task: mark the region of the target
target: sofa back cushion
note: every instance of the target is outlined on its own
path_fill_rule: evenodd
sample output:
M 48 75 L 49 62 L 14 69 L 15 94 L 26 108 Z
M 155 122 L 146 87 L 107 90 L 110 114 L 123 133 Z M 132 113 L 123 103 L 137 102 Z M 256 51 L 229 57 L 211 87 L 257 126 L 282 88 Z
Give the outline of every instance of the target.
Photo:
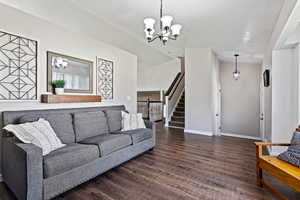
M 79 142 L 87 138 L 103 134 L 107 134 L 109 131 L 107 121 L 107 119 L 103 111 L 98 111 L 94 112 L 90 112 L 74 113 L 74 126 L 76 137 L 76 142 Z
M 106 113 L 107 119 L 109 130 L 111 132 L 120 131 L 122 128 L 122 119 L 121 110 L 105 110 L 104 112 Z
M 32 122 L 37 121 L 41 118 L 42 118 L 48 121 L 56 134 L 61 141 L 66 144 L 73 143 L 75 142 L 75 135 L 73 127 L 72 119 L 72 115 L 70 114 L 66 114 L 62 113 L 60 114 L 31 114 L 22 116 L 19 121 L 21 123 Z

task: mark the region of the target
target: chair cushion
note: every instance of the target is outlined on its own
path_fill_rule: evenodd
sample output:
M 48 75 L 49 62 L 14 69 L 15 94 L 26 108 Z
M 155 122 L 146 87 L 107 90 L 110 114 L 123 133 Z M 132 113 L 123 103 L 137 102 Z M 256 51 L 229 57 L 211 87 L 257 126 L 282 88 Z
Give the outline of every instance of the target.
M 66 146 L 62 148 L 56 150 L 45 156 L 44 157 L 44 178 L 46 178 L 54 176 L 70 170 L 83 165 L 96 159 L 100 156 L 97 146 L 93 145 L 88 145 L 73 143 L 74 144 L 69 144 Z
M 296 153 L 299 153 L 300 155 L 300 132 L 294 132 L 293 136 L 291 140 L 291 144 L 288 149 L 288 151 L 292 151 Z
M 101 135 L 89 138 L 82 141 L 79 143 L 86 144 L 93 144 L 98 146 L 100 153 L 101 156 L 104 156 L 109 154 L 115 151 L 119 150 L 132 144 L 132 143 L 131 139 L 129 135 L 119 134 L 103 134 L 105 135 Z
M 291 144 L 288 149 L 288 150 L 278 155 L 278 158 L 300 168 L 300 132 L 294 132 L 291 142 Z
M 22 116 L 19 120 L 19 123 L 23 123 L 30 122 L 38 121 L 41 117 L 42 118 L 48 121 L 56 134 L 64 144 L 74 143 L 75 141 L 75 135 L 73 127 L 72 116 L 73 115 L 69 114 L 62 113 L 60 114 L 34 114 L 26 115 Z
M 76 141 L 78 142 L 88 138 L 103 134 L 108 134 L 108 128 L 107 119 L 103 111 L 98 111 L 96 112 L 90 112 L 74 113 L 74 126 L 76 137 Z
M 103 111 L 106 113 L 107 119 L 109 130 L 111 132 L 113 132 L 118 131 L 122 129 L 122 119 L 121 110 L 105 110 L 107 111 Z
M 133 142 L 133 144 L 135 144 L 151 138 L 153 134 L 152 135 L 152 130 L 150 129 L 144 128 L 140 128 L 142 129 L 136 129 L 127 131 L 123 131 L 113 132 L 113 134 L 123 134 L 130 135 Z

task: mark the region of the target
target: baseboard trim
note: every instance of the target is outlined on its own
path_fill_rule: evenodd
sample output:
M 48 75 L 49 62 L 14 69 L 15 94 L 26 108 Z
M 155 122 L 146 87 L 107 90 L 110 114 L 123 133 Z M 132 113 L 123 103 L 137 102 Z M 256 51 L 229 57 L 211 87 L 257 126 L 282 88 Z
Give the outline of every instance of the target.
M 222 136 L 236 137 L 239 138 L 247 139 L 258 140 L 263 140 L 259 137 L 256 137 L 243 135 L 230 133 L 221 133 Z
M 209 131 L 200 131 L 196 130 L 184 129 L 184 131 L 185 133 L 196 134 L 200 135 L 213 136 L 213 133 Z

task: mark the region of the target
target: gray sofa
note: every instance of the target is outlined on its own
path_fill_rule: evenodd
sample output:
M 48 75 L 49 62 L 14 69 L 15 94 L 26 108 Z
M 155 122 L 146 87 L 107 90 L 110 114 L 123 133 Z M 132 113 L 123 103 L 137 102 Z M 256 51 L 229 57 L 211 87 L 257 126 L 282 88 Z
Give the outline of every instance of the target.
M 49 121 L 54 130 L 63 143 L 67 144 L 65 147 L 58 149 L 43 157 L 41 149 L 34 145 L 21 143 L 9 133 L 3 131 L 2 146 L 2 169 L 3 179 L 6 184 L 14 193 L 18 199 L 28 199 L 33 200 L 50 199 L 119 165 L 146 151 L 154 149 L 155 143 L 155 125 L 146 121 L 146 129 L 138 129 L 130 131 L 121 131 L 121 110 L 125 110 L 125 106 L 111 106 L 107 107 L 80 108 L 68 109 L 41 110 L 21 111 L 13 111 L 3 112 L 3 125 L 16 124 L 34 121 L 40 118 L 44 118 Z

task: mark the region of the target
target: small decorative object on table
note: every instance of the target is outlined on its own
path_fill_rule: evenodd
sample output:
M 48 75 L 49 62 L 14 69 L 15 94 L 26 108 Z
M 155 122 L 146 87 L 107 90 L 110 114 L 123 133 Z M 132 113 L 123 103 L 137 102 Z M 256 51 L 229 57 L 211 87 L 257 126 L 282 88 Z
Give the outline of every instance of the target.
M 65 82 L 64 80 L 54 80 L 53 82 L 52 80 L 52 85 L 55 89 L 55 94 L 57 95 L 64 94 L 64 90 Z

